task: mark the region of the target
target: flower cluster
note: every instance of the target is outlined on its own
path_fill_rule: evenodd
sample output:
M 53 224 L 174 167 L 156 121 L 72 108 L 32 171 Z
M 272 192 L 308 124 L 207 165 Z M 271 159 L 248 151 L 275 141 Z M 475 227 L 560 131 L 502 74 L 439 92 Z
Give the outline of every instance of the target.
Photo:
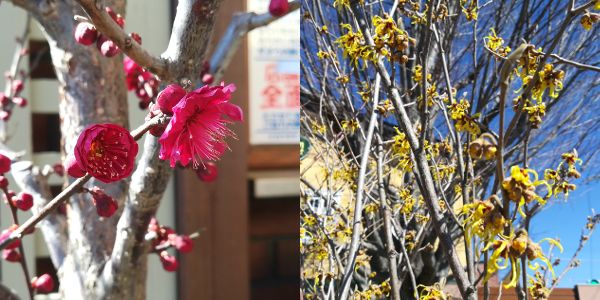
M 478 12 L 477 1 L 471 0 L 467 5 L 467 0 L 460 0 L 460 4 L 463 10 L 462 10 L 465 15 L 467 21 L 470 22 L 474 20 L 477 20 Z
M 154 97 L 158 94 L 159 83 L 157 79 L 148 72 L 145 72 L 142 67 L 141 67 L 130 58 L 126 57 L 123 62 L 126 76 L 126 83 L 129 91 L 135 91 L 136 95 L 140 100 L 139 107 L 146 110 Z
M 546 204 L 545 200 L 538 196 L 535 192 L 536 187 L 541 184 L 545 184 L 550 188 L 550 185 L 544 180 L 538 180 L 538 176 L 536 172 L 530 169 L 522 169 L 517 166 L 513 166 L 510 171 L 510 175 L 502 181 L 502 186 L 508 193 L 510 200 L 518 205 L 521 216 L 526 217 L 522 210 L 522 206 L 526 203 L 530 203 L 534 200 L 536 200 L 541 204 Z M 535 181 L 532 182 L 532 179 L 529 175 L 530 173 L 535 175 Z M 549 194 L 545 197 L 551 196 L 552 190 L 550 189 Z
M 480 238 L 480 243 L 489 241 L 494 239 L 498 234 L 502 234 L 506 220 L 503 216 L 500 202 L 497 196 L 493 195 L 487 200 L 478 202 L 471 204 L 467 204 L 462 207 L 460 215 L 466 215 L 467 217 L 463 222 L 465 229 L 465 236 L 469 242 L 474 235 Z
M 556 199 L 558 197 L 558 193 L 565 193 L 565 202 L 567 199 L 569 192 L 576 189 L 576 185 L 569 182 L 574 179 L 578 179 L 581 175 L 576 169 L 576 164 L 578 161 L 581 166 L 582 160 L 577 157 L 577 152 L 575 151 L 572 153 L 566 153 L 562 154 L 561 158 L 562 160 L 556 170 L 550 169 L 545 169 L 545 179 L 551 186 L 551 190 L 554 194 Z
M 472 142 L 469 146 L 469 154 L 474 158 L 482 158 L 482 153 L 486 160 L 492 159 L 496 154 L 496 142 L 494 138 L 489 133 L 484 133 L 479 137 Z
M 475 117 L 480 116 L 477 114 L 473 117 L 468 114 L 468 110 L 470 106 L 468 100 L 462 99 L 459 104 L 453 100 L 452 104 L 448 106 L 451 118 L 457 121 L 455 125 L 457 132 L 469 132 L 475 135 L 479 134 L 481 131 L 479 127 L 475 122 Z
M 233 121 L 243 121 L 243 113 L 239 107 L 228 102 L 235 88 L 233 84 L 227 86 L 223 84 L 211 87 L 207 86 L 186 94 L 185 90 L 179 86 L 175 85 L 168 86 L 157 98 L 157 107 L 151 110 L 151 115 L 159 110 L 168 115 L 172 115 L 171 119 L 158 140 L 162 147 L 159 156 L 162 160 L 170 159 L 170 164 L 173 168 L 178 160 L 184 167 L 193 160 L 193 167 L 197 168 L 205 160 L 217 160 L 228 146 L 225 141 L 225 137 L 230 136 L 235 137 L 234 133 L 225 125 L 232 122 L 222 116 L 225 115 Z
M 511 281 L 504 285 L 504 288 L 515 287 L 521 273 L 520 258 L 525 254 L 529 265 L 532 270 L 537 270 L 540 266 L 536 263 L 532 266 L 531 261 L 540 258 L 552 272 L 554 279 L 554 272 L 552 266 L 542 251 L 542 248 L 538 245 L 545 240 L 558 247 L 562 253 L 563 247 L 556 241 L 550 238 L 542 239 L 539 243 L 534 243 L 528 236 L 526 229 L 521 229 L 515 233 L 511 233 L 510 238 L 496 240 L 487 244 L 483 251 L 487 251 L 491 246 L 494 250 L 489 260 L 487 274 L 483 282 L 489 280 L 490 276 L 499 270 L 507 268 L 509 260 L 511 264 Z M 504 264 L 502 267 L 500 264 L 504 259 Z
M 587 30 L 591 30 L 594 24 L 598 23 L 600 19 L 600 14 L 592 13 L 587 10 L 586 10 L 582 17 L 580 21 L 581 25 Z
M 491 32 L 488 37 L 484 37 L 484 41 L 486 44 L 486 46 L 496 54 L 500 56 L 500 57 L 496 57 L 497 61 L 501 59 L 501 57 L 507 57 L 508 53 L 512 51 L 510 47 L 506 46 L 503 46 L 504 42 L 504 41 L 501 37 L 497 36 L 494 29 L 490 27 Z
M 158 253 L 164 269 L 168 272 L 172 272 L 178 269 L 178 264 L 177 259 L 173 256 L 169 255 L 166 249 L 170 247 L 174 247 L 179 251 L 183 253 L 189 252 L 193 250 L 193 242 L 189 236 L 185 235 L 178 235 L 171 227 L 161 226 L 155 218 L 152 218 L 148 226 L 147 239 L 150 239 L 155 253 Z
M 443 288 L 445 284 L 445 277 L 441 283 L 436 283 L 431 286 L 425 286 L 421 284 L 416 287 L 419 288 L 423 288 L 419 295 L 419 300 L 448 300 L 453 299 L 452 294 L 443 292 Z
M 77 26 L 74 33 L 75 40 L 80 44 L 88 46 L 96 42 L 96 47 L 105 57 L 112 57 L 119 53 L 120 49 L 109 39 L 105 35 L 98 32 L 94 25 L 87 22 L 80 22 Z M 106 11 L 115 22 L 123 29 L 125 22 L 122 16 L 114 12 L 109 7 L 105 7 Z M 141 39 L 139 35 L 135 33 L 132 33 L 130 37 L 141 45 Z

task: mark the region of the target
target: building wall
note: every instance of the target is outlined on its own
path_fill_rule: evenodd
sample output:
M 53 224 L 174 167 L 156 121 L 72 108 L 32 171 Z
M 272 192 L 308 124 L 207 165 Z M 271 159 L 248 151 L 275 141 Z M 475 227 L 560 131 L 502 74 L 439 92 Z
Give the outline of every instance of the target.
M 32 161 L 39 166 L 57 163 L 61 158 L 56 145 L 49 145 L 43 140 L 56 124 L 59 98 L 56 79 L 46 78 L 36 78 L 27 82 L 21 95 L 30 101 L 25 108 L 16 107 L 8 124 L 8 132 L 12 137 L 7 144 L 11 149 L 27 151 L 23 159 Z M 152 54 L 159 55 L 167 48 L 171 26 L 169 1 L 156 0 L 128 0 L 125 30 L 129 32 L 135 32 L 141 35 L 144 47 Z M 14 37 L 22 35 L 26 18 L 25 12 L 9 3 L 3 3 L 0 10 L 0 71 L 9 70 L 15 48 Z M 149 259 L 149 271 L 147 285 L 147 299 L 176 299 L 176 288 L 177 274 L 164 272 L 157 256 L 151 255 Z M 40 270 L 49 268 L 47 263 L 48 251 L 38 230 L 33 237 L 29 236 L 23 239 L 31 276 L 36 275 L 36 260 Z M 2 283 L 16 290 L 19 295 L 27 296 L 26 287 L 19 264 L 1 262 Z M 156 216 L 162 224 L 175 227 L 174 182 L 172 178 Z M 130 127 L 135 128 L 143 123 L 147 111 L 139 110 L 137 97 L 132 92 L 128 94 L 130 118 Z M 3 204 L 0 208 L 0 226 L 3 230 L 12 224 L 9 209 Z M 36 24 L 32 22 L 29 40 L 33 45 L 36 41 L 44 42 L 45 38 Z M 50 176 L 50 184 L 59 187 L 63 184 L 59 176 Z M 19 219 L 22 224 L 32 214 L 28 212 L 19 212 Z M 29 65 L 29 57 L 24 57 L 20 67 L 28 71 Z M 47 66 L 40 64 L 39 72 L 46 73 Z M 4 80 L 0 80 L 0 90 L 4 90 Z M 14 183 L 9 187 L 19 192 Z M 43 130 L 33 131 L 34 126 Z M 139 142 L 140 148 L 145 143 Z M 39 299 L 45 299 L 43 295 Z

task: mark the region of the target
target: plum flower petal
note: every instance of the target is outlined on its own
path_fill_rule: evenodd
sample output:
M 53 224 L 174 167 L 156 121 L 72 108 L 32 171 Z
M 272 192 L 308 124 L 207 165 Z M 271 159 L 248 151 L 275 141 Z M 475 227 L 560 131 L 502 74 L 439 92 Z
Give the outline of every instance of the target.
M 74 150 L 74 154 L 79 168 L 101 181 L 105 183 L 110 183 L 118 181 L 129 176 L 133 169 L 134 161 L 138 151 L 138 146 L 129 132 L 121 126 L 109 123 L 92 125 L 85 129 L 80 135 Z
M 162 146 L 159 156 L 162 160 L 170 159 L 170 164 L 173 168 L 178 160 L 184 167 L 192 160 L 195 168 L 202 164 L 202 160 L 217 160 L 228 147 L 224 139 L 228 136 L 236 137 L 234 133 L 225 125 L 232 122 L 222 116 L 224 115 L 234 121 L 243 121 L 243 113 L 239 107 L 227 102 L 231 97 L 231 93 L 236 90 L 233 84 L 225 86 L 223 82 L 220 86 L 205 86 L 184 96 L 173 109 L 173 116 L 159 140 Z

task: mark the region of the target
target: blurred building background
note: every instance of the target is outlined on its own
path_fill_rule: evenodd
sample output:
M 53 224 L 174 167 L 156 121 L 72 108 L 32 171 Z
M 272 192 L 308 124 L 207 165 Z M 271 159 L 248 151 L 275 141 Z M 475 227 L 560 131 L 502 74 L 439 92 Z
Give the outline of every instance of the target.
M 174 227 L 178 233 L 189 234 L 202 228 L 206 230 L 196 241 L 194 251 L 179 256 L 179 271 L 170 274 L 163 270 L 158 257 L 150 256 L 147 290 L 148 299 L 296 299 L 299 290 L 298 214 L 298 206 L 299 66 L 299 24 L 299 13 L 295 12 L 253 36 L 241 46 L 222 80 L 237 86 L 231 102 L 240 106 L 245 113 L 245 122 L 229 126 L 237 133 L 237 140 L 228 140 L 232 151 L 227 151 L 217 163 L 220 178 L 210 183 L 200 182 L 192 170 L 178 170 L 164 195 L 157 217 L 162 225 Z M 11 149 L 27 151 L 24 158 L 40 166 L 60 162 L 59 95 L 50 55 L 46 51 L 21 94 L 30 102 L 25 108 L 15 108 L 7 129 L 12 137 L 7 144 Z M 145 48 L 154 55 L 161 55 L 168 43 L 177 1 L 143 0 L 128 0 L 125 31 L 140 33 Z M 27 13 L 9 3 L 3 3 L 0 8 L 0 70 L 9 70 L 15 47 L 14 38 L 22 35 Z M 227 29 L 235 12 L 246 11 L 266 12 L 268 0 L 230 0 L 222 3 L 212 42 L 212 51 Z M 56 273 L 39 230 L 31 237 L 25 237 L 24 244 L 31 274 Z M 20 265 L 1 261 L 1 282 L 25 296 L 26 288 Z M 42 32 L 33 20 L 28 40 L 31 55 L 23 58 L 21 68 L 27 71 L 37 52 L 48 46 Z M 129 92 L 130 128 L 140 125 L 148 111 L 139 110 L 137 96 Z M 11 226 L 9 209 L 0 206 L 0 228 Z M 53 175 L 50 180 L 56 195 L 62 190 L 62 179 Z M 36 299 L 58 299 L 58 295 L 38 295 Z M 20 212 L 20 221 L 26 220 L 32 214 Z M 9 188 L 17 189 L 14 183 Z

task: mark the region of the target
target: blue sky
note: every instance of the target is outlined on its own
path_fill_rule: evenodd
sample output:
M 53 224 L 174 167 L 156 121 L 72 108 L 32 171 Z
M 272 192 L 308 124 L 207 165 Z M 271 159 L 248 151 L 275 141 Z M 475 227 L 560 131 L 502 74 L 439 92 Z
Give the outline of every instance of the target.
M 530 227 L 531 237 L 535 242 L 547 237 L 554 238 L 559 237 L 564 248 L 563 253 L 553 251 L 554 257 L 561 258 L 561 264 L 555 268 L 556 276 L 560 274 L 568 264 L 579 245 L 582 229 L 587 222 L 587 216 L 591 216 L 591 208 L 595 209 L 595 213 L 600 213 L 600 183 L 596 182 L 589 185 L 580 187 L 568 198 L 568 202 L 558 202 L 549 206 L 546 210 L 542 211 L 532 222 Z M 559 287 L 572 287 L 578 284 L 587 284 L 590 279 L 600 279 L 600 240 L 598 236 L 600 230 L 596 230 L 577 257 L 581 260 L 581 266 L 569 271 L 559 283 Z M 548 243 L 541 243 L 545 253 L 548 248 Z

